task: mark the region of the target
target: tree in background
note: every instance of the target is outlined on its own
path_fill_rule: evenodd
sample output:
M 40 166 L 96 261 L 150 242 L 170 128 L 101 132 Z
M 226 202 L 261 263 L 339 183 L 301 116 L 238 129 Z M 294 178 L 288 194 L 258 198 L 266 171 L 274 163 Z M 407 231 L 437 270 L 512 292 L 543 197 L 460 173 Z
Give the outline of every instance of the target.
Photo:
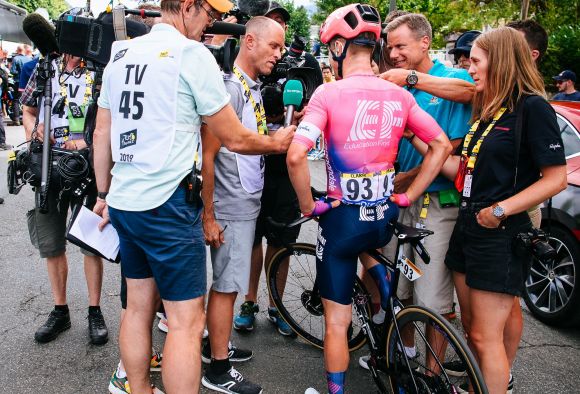
M 307 43 L 309 41 L 310 29 L 310 19 L 306 10 L 303 6 L 297 7 L 294 4 L 291 0 L 286 0 L 281 2 L 281 4 L 290 14 L 291 18 L 288 24 L 288 29 L 286 33 L 286 41 L 289 42 L 293 41 L 294 34 L 298 34 L 301 37 L 306 38 Z
M 63 12 L 71 8 L 64 0 L 8 0 L 8 2 L 23 8 L 30 13 L 34 12 L 38 8 L 45 8 L 49 13 L 51 19 L 56 19 Z

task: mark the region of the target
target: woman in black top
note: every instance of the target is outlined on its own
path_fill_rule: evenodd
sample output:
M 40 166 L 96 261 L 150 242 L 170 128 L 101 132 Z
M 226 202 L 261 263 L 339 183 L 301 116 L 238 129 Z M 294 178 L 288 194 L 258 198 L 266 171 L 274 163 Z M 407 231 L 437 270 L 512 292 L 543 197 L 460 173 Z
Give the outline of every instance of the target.
M 522 314 L 519 308 L 512 312 L 514 298 L 521 294 L 525 277 L 526 256 L 519 256 L 512 250 L 515 234 L 531 228 L 527 209 L 544 201 L 567 187 L 564 151 L 554 111 L 546 101 L 543 81 L 535 66 L 526 42 L 516 30 L 502 27 L 481 35 L 473 44 L 469 73 L 474 79 L 476 90 L 473 102 L 473 125 L 464 142 L 446 162 L 442 173 L 454 181 L 462 196 L 459 214 L 446 257 L 446 264 L 452 271 L 460 305 L 462 322 L 472 348 L 476 352 L 489 392 L 506 394 L 510 372 L 510 363 L 506 349 L 516 349 L 521 335 L 521 329 L 504 342 L 504 330 L 509 319 L 517 318 L 513 313 Z M 413 144 L 421 153 L 426 151 L 424 144 L 413 137 Z M 517 124 L 522 132 L 518 149 L 516 140 Z

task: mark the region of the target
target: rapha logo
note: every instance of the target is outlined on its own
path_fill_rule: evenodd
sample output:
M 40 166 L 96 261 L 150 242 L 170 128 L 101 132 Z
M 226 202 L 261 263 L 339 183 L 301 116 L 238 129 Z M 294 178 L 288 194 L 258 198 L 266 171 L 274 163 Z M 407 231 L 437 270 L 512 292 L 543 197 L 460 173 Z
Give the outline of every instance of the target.
M 123 149 L 127 147 L 135 145 L 137 141 L 137 129 L 136 129 L 120 134 L 120 149 Z
M 561 144 L 557 143 L 555 144 L 550 144 L 549 149 L 553 150 L 554 151 L 558 150 L 562 148 Z
M 114 57 L 113 62 L 115 62 L 123 57 L 126 53 L 128 49 L 123 49 L 115 54 Z
M 377 139 L 378 136 L 382 140 L 390 137 L 393 127 L 402 127 L 404 118 L 394 115 L 394 111 L 401 111 L 402 107 L 400 102 L 390 101 L 358 100 L 357 105 L 357 109 L 354 121 L 352 125 L 348 140 L 350 142 Z

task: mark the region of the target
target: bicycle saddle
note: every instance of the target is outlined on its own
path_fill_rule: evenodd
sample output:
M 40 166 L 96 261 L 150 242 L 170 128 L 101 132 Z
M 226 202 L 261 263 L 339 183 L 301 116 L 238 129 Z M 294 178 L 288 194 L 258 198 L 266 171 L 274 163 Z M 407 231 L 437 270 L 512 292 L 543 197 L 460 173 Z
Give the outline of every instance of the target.
M 434 232 L 430 230 L 425 229 L 421 229 L 405 225 L 400 223 L 395 223 L 395 233 L 399 239 L 410 242 L 414 241 L 418 241 L 430 235 L 434 234 Z

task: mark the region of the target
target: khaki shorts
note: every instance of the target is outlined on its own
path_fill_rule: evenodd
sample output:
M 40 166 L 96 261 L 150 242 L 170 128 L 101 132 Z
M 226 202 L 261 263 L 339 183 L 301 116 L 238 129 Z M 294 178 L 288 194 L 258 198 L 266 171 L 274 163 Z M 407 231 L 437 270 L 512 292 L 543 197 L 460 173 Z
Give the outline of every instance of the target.
M 249 281 L 251 265 L 251 256 L 254 238 L 256 223 L 256 219 L 243 221 L 237 220 L 232 221 L 228 220 L 216 219 L 217 223 L 224 229 L 224 237 L 225 243 L 218 248 L 210 248 L 213 273 L 213 282 L 211 288 L 215 291 L 223 293 L 234 293 L 247 294 L 249 287 Z
M 30 238 L 32 245 L 39 250 L 41 258 L 49 258 L 63 255 L 66 251 L 66 237 L 67 219 L 70 206 L 70 198 L 63 196 L 59 205 L 57 202 L 58 192 L 49 191 L 48 200 L 49 211 L 45 214 L 41 213 L 35 208 L 27 212 L 27 219 Z M 95 255 L 81 248 L 81 252 L 87 256 L 95 256 Z
M 424 245 L 429 254 L 431 259 L 429 264 L 425 264 L 409 245 L 405 245 L 404 253 L 409 258 L 422 270 L 423 276 L 413 282 L 400 275 L 397 291 L 397 297 L 402 300 L 413 299 L 414 304 L 430 308 L 441 314 L 449 313 L 453 310 L 454 292 L 454 287 L 450 270 L 446 266 L 444 262 L 453 229 L 458 216 L 458 208 L 454 207 L 446 208 L 440 208 L 438 193 L 430 193 L 430 203 L 426 219 L 420 219 L 420 212 L 423 205 L 423 196 L 411 206 L 400 210 L 399 222 L 416 228 L 417 223 L 422 223 L 426 229 L 433 230 L 434 234 L 424 238 Z M 390 259 L 395 257 L 397 239 L 393 237 L 392 241 L 383 249 L 383 253 Z

